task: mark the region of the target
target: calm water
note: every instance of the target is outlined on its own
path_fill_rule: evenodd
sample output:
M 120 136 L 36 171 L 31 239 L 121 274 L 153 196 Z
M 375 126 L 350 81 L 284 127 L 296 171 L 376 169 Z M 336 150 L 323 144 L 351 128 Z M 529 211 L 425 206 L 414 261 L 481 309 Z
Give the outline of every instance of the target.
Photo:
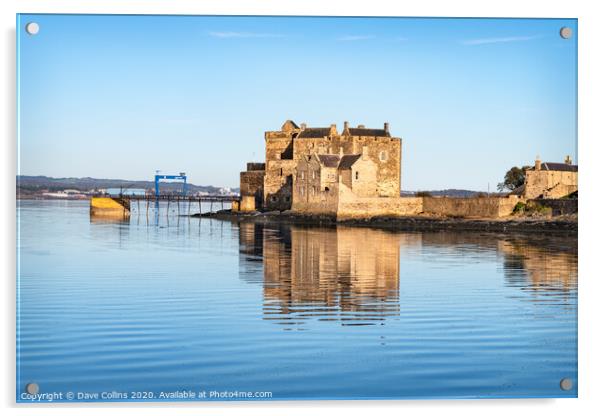
M 159 394 L 187 390 L 208 394 L 200 400 L 216 400 L 212 392 L 271 392 L 272 399 L 352 398 L 575 397 L 577 393 L 577 238 L 532 238 L 465 233 L 399 233 L 363 228 L 313 228 L 284 225 L 238 224 L 214 220 L 161 215 L 134 215 L 129 222 L 90 220 L 87 201 L 21 201 L 20 208 L 17 400 L 26 401 L 21 394 L 27 382 L 39 383 L 41 393 L 103 393 L 110 399 L 162 399 Z M 561 391 L 558 383 L 567 376 L 574 380 L 573 390 Z

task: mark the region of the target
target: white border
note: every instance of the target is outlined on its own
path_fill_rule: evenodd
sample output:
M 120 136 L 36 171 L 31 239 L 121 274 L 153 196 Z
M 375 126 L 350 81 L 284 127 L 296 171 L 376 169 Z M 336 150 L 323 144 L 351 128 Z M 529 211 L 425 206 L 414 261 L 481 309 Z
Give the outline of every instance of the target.
M 348 415 L 361 415 L 372 409 L 383 414 L 416 414 L 475 415 L 542 414 L 546 415 L 591 414 L 602 409 L 599 375 L 602 350 L 598 322 L 602 314 L 602 303 L 599 299 L 602 274 L 594 259 L 599 258 L 598 225 L 602 202 L 597 198 L 601 167 L 599 160 L 602 137 L 600 123 L 602 107 L 601 94 L 602 65 L 600 56 L 602 36 L 602 17 L 594 1 L 539 1 L 511 0 L 491 2 L 474 0 L 391 2 L 380 0 L 361 1 L 343 0 L 239 0 L 235 1 L 143 0 L 4 0 L 0 2 L 3 34 L 1 67 L 4 98 L 1 102 L 3 138 L 2 143 L 2 202 L 0 206 L 2 238 L 1 243 L 3 325 L 1 393 L 5 414 L 46 414 L 53 415 L 108 414 L 149 415 L 210 413 L 219 415 L 243 412 L 250 415 L 304 415 L 309 412 L 325 415 L 341 411 Z M 579 19 L 579 153 L 580 175 L 579 288 L 579 399 L 535 400 L 509 400 L 362 402 L 287 402 L 151 404 L 91 404 L 84 409 L 71 405 L 53 405 L 41 407 L 15 404 L 15 320 L 15 185 L 16 163 L 15 66 L 15 16 L 16 12 L 28 13 L 182 14 L 287 15 L 407 16 L 478 17 L 558 17 Z

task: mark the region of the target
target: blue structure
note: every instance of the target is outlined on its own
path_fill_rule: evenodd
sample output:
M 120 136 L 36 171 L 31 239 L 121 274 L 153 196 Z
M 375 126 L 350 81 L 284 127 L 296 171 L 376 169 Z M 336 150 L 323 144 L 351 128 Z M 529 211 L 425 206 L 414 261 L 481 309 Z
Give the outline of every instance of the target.
M 155 195 L 157 199 L 160 195 L 159 188 L 159 184 L 161 180 L 179 180 L 183 181 L 182 194 L 186 196 L 187 190 L 187 179 L 186 174 L 182 172 L 178 175 L 165 175 L 155 174 Z

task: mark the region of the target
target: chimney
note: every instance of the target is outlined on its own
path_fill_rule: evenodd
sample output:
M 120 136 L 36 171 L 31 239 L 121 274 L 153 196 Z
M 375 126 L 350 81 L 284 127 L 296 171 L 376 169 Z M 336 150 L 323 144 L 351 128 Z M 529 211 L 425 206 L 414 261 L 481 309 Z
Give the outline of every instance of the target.
M 344 129 L 342 135 L 348 136 L 350 135 L 349 128 L 349 123 L 350 122 L 346 121 L 344 123 Z
M 329 134 L 330 136 L 334 136 L 338 135 L 337 129 L 336 128 L 336 124 L 331 124 L 330 126 L 330 130 Z
M 565 159 L 565 164 L 570 165 L 572 165 L 572 160 L 570 156 L 571 155 L 567 155 Z
M 536 157 L 535 164 L 535 170 L 541 170 L 541 161 L 539 155 Z
M 362 149 L 362 154 L 361 159 L 364 160 L 368 160 L 369 157 L 368 152 L 368 146 L 363 146 Z
M 389 133 L 389 124 L 390 123 L 386 122 L 384 124 L 384 129 L 385 133 Z
M 306 129 L 307 126 L 306 123 L 301 123 L 301 127 L 300 125 L 302 131 Z

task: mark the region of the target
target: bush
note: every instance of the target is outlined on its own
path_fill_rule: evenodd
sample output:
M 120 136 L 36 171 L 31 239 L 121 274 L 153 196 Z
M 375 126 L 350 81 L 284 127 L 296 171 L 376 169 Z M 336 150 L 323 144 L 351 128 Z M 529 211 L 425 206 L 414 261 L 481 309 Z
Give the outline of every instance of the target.
M 515 206 L 513 210 L 513 215 L 543 216 L 548 216 L 552 215 L 552 208 L 543 206 L 534 201 L 528 201 L 526 204 L 522 202 L 518 202 Z
M 513 214 L 522 214 L 525 212 L 526 208 L 526 204 L 522 202 L 518 202 L 515 206 L 513 210 Z
M 432 196 L 430 192 L 426 191 L 417 191 L 415 194 L 416 197 L 430 197 Z

